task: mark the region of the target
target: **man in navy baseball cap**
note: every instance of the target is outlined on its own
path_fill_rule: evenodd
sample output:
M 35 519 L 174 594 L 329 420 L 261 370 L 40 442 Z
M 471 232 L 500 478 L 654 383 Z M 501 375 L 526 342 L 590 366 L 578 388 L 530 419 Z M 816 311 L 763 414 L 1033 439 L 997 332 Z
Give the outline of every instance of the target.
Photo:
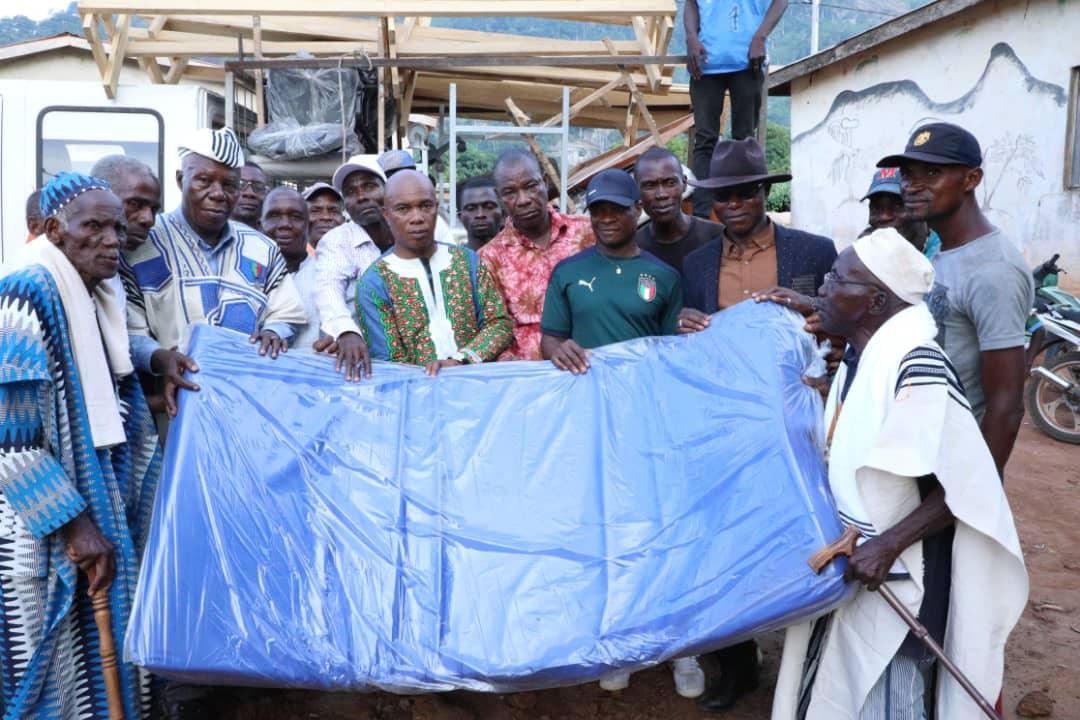
M 629 208 L 640 201 L 640 192 L 635 181 L 627 172 L 617 169 L 608 169 L 595 175 L 587 186 L 586 197 L 587 206 L 591 209 L 594 203 L 607 202 L 614 203 L 624 208 Z
M 671 334 L 676 330 L 679 311 L 682 307 L 682 288 L 679 273 L 647 252 L 642 252 L 635 241 L 637 221 L 641 211 L 640 194 L 636 181 L 624 170 L 610 169 L 597 174 L 588 184 L 586 198 L 592 229 L 597 241 L 596 245 L 567 258 L 556 265 L 548 284 L 543 307 L 541 353 L 560 369 L 578 374 L 586 372 L 589 366 L 587 349 L 644 336 Z
M 948 123 L 930 123 L 919 127 L 912 134 L 903 153 L 887 156 L 877 163 L 878 168 L 901 167 L 907 160 L 942 165 L 958 165 L 974 168 L 980 167 L 982 163 L 982 156 L 980 144 L 973 134 L 961 127 Z
M 901 192 L 909 220 L 924 220 L 941 238 L 941 249 L 931 258 L 939 284 L 947 289 L 947 297 L 926 300 L 939 324 L 939 339 L 958 374 L 973 413 L 1002 475 L 1024 412 L 1022 397 L 1025 377 L 1025 324 L 1035 291 L 1030 271 L 1015 244 L 990 222 L 977 203 L 976 190 L 983 178 L 981 149 L 975 137 L 965 129 L 949 123 L 932 123 L 919 126 L 911 135 L 904 152 L 882 158 L 878 167 L 899 167 Z

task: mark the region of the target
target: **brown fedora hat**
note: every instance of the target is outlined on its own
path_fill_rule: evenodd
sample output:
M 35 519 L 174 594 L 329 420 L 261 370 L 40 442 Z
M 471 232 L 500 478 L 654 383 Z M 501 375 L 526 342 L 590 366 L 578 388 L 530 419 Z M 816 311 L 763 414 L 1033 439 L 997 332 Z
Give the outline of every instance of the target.
M 691 186 L 710 189 L 729 187 L 758 182 L 784 182 L 792 179 L 791 174 L 769 174 L 762 148 L 753 137 L 742 140 L 722 140 L 717 143 L 711 158 L 708 178 L 688 181 Z

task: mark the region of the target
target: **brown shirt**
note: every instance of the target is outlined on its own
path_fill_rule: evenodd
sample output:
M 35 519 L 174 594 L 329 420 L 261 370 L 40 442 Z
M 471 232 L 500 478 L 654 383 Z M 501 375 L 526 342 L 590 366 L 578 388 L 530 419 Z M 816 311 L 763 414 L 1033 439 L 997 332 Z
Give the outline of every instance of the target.
M 746 299 L 754 292 L 777 285 L 778 281 L 774 223 L 770 221 L 762 231 L 751 238 L 745 249 L 736 244 L 725 234 L 722 243 L 722 256 L 718 282 L 718 306 L 722 310 Z

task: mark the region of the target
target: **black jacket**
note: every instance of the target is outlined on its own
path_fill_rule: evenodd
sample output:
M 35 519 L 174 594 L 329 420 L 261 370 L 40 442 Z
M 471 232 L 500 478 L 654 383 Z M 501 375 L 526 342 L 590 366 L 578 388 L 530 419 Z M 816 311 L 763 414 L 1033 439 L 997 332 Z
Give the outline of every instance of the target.
M 835 245 L 831 239 L 775 224 L 775 235 L 778 285 L 814 297 L 837 256 Z M 722 235 L 686 256 L 684 263 L 684 306 L 710 314 L 718 311 L 718 282 L 722 253 Z

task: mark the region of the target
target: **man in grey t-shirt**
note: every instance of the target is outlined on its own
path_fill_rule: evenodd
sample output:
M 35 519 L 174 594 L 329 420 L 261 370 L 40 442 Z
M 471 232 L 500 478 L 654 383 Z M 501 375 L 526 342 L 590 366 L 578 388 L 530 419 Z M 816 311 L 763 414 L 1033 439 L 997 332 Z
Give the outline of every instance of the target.
M 939 339 L 954 366 L 1002 476 L 1024 413 L 1022 396 L 1026 369 L 1024 351 L 1025 323 L 1033 302 L 1034 284 L 1030 271 L 1017 249 L 982 213 L 974 194 L 983 177 L 981 148 L 973 134 L 949 123 L 931 123 L 915 129 L 903 153 L 881 159 L 878 167 L 899 167 L 904 205 L 910 220 L 924 220 L 941 238 L 941 250 L 932 259 L 939 283 L 947 289 L 944 297 L 928 298 L 936 317 L 943 318 Z

